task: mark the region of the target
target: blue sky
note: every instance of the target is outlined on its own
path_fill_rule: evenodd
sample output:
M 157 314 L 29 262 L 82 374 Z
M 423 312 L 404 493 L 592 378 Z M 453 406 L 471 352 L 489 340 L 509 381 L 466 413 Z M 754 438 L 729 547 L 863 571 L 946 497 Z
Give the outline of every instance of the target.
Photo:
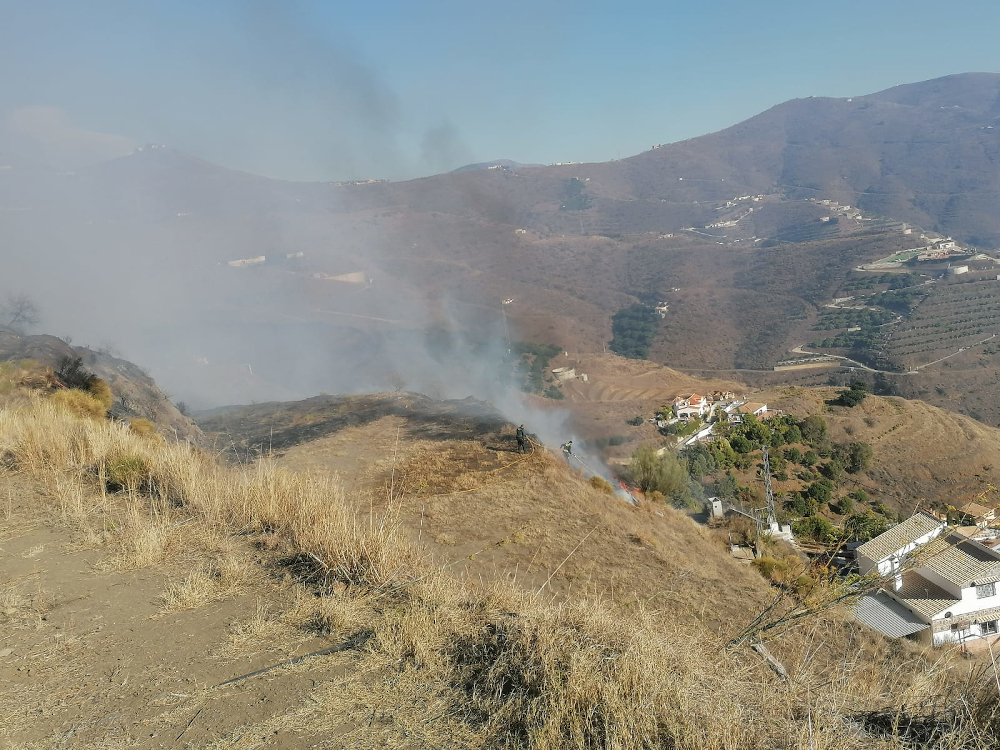
M 1000 25 L 1000 3 L 982 0 L 953 3 L 925 0 L 702 2 L 451 2 L 276 2 L 221 0 L 150 2 L 0 0 L 0 152 L 35 144 L 51 162 L 82 163 L 118 153 L 134 143 L 163 142 L 227 166 L 288 179 L 408 178 L 500 157 L 526 162 L 597 161 L 632 155 L 657 142 L 671 142 L 724 128 L 787 99 L 812 95 L 851 96 L 958 72 L 1000 70 L 995 34 Z

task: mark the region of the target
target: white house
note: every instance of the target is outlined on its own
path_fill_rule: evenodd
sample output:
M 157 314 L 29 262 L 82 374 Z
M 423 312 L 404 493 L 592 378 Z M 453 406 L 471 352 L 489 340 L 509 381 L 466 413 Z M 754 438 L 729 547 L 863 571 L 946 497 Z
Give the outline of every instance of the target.
M 909 637 L 939 646 L 949 643 L 973 643 L 980 638 L 997 634 L 1000 629 L 1000 598 L 997 594 L 997 584 L 1000 580 L 1000 553 L 948 528 L 944 522 L 926 513 L 919 513 L 858 548 L 859 572 L 880 574 L 887 581 L 879 592 L 862 597 L 854 611 L 858 620 L 891 637 Z
M 695 417 L 703 417 L 711 412 L 711 405 L 705 397 L 695 393 L 677 396 L 673 401 L 672 406 L 672 410 L 675 416 L 680 419 L 685 420 Z
M 766 403 L 752 402 L 745 402 L 743 403 L 734 403 L 725 409 L 728 417 L 728 422 L 732 424 L 741 424 L 745 415 L 750 414 L 756 417 L 762 417 L 768 410 Z

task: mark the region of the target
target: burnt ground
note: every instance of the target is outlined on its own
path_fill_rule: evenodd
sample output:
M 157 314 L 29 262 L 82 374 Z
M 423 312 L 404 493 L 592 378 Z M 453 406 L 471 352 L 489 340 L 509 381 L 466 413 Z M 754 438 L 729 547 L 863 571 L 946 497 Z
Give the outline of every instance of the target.
M 218 410 L 199 418 L 197 422 L 210 441 L 214 441 L 217 447 L 226 449 L 233 458 L 242 459 L 268 453 L 281 455 L 295 446 L 335 435 L 347 429 L 364 427 L 387 417 L 400 417 L 400 438 L 406 440 L 452 441 L 476 440 L 489 450 L 507 451 L 511 449 L 510 433 L 513 429 L 491 404 L 470 397 L 462 400 L 439 401 L 414 393 L 384 393 L 347 396 L 320 396 L 290 403 L 273 402 Z

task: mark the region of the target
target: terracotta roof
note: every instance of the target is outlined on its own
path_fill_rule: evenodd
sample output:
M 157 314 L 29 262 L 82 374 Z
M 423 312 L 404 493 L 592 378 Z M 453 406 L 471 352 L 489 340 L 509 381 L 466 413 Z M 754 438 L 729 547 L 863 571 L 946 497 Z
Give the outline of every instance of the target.
M 933 571 L 948 581 L 962 587 L 972 582 L 982 583 L 1000 581 L 1000 557 L 993 551 L 956 533 L 952 532 L 933 539 L 914 553 L 914 559 L 919 566 Z
M 703 400 L 702 396 L 693 392 L 692 394 L 680 395 L 674 398 L 674 404 L 682 401 L 688 401 Z
M 994 511 L 992 509 L 975 502 L 970 502 L 958 509 L 963 513 L 977 517 L 982 517 Z
M 899 591 L 892 592 L 897 600 L 901 600 L 903 604 L 914 612 L 929 619 L 946 611 L 961 600 L 912 571 L 903 574 L 903 585 Z
M 880 562 L 915 540 L 938 528 L 943 528 L 946 524 L 923 511 L 898 524 L 858 548 L 858 553 L 876 562 Z

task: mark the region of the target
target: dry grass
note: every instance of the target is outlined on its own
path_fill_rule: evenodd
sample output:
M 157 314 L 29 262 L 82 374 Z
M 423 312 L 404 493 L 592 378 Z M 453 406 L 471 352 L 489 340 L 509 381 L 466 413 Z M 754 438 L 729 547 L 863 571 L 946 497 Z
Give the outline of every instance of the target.
M 394 515 L 356 514 L 337 481 L 321 474 L 295 475 L 264 461 L 231 468 L 184 444 L 158 444 L 115 424 L 80 417 L 45 399 L 30 398 L 0 411 L 0 465 L 48 484 L 55 512 L 109 549 L 109 565 L 129 569 L 182 558 L 197 543 L 203 563 L 164 592 L 167 609 L 194 607 L 263 578 L 232 546 L 237 533 L 258 541 L 260 547 L 281 552 L 295 578 L 296 598 L 284 611 L 262 598 L 251 617 L 232 625 L 230 646 L 237 652 L 266 643 L 271 635 L 288 627 L 341 640 L 364 633 L 353 670 L 342 682 L 319 686 L 299 706 L 256 727 L 338 735 L 338 741 L 350 747 L 429 746 L 460 748 L 593 748 L 760 749 L 809 747 L 810 730 L 815 748 L 907 748 L 930 731 L 932 738 L 917 745 L 951 750 L 995 746 L 997 689 L 991 674 L 972 673 L 948 653 L 929 656 L 907 644 L 887 642 L 846 622 L 843 613 L 822 613 L 803 621 L 768 644 L 792 676 L 786 684 L 775 677 L 751 650 L 726 648 L 726 640 L 660 597 L 625 610 L 612 602 L 567 596 L 561 604 L 506 577 L 480 585 L 451 578 L 443 566 L 433 567 L 408 544 Z M 517 490 L 524 494 L 582 486 L 557 460 L 543 460 Z M 27 606 L 23 587 L 4 587 L 1 612 L 23 612 Z M 636 528 L 622 524 L 601 530 L 626 543 Z M 691 525 L 676 532 L 703 537 L 695 549 L 705 552 L 708 533 Z M 500 497 L 509 489 L 490 484 L 484 495 Z M 640 542 L 655 553 L 656 537 L 639 535 Z M 236 746 L 236 737 L 217 740 L 218 747 Z M 697 581 L 695 567 L 676 578 Z M 739 632 L 752 613 L 731 628 Z

